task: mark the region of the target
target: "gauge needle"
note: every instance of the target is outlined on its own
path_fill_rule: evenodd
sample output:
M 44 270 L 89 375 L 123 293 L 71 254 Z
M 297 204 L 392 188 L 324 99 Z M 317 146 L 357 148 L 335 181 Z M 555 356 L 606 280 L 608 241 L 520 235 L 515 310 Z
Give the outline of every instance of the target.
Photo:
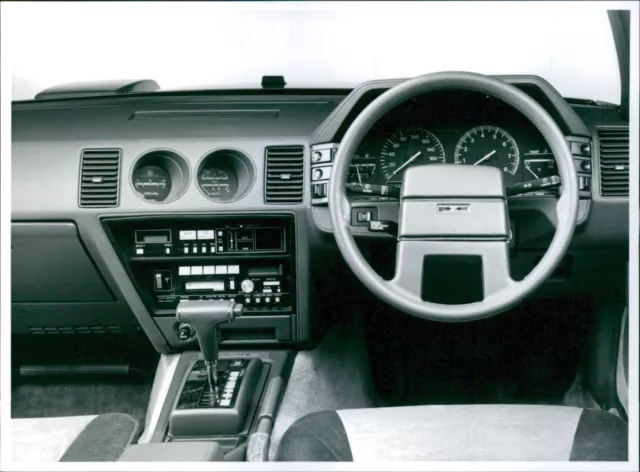
M 472 165 L 477 165 L 488 159 L 497 152 L 494 150 L 484 156 L 479 160 Z
M 399 167 L 393 172 L 392 173 L 390 177 L 392 177 L 398 173 L 401 170 L 407 166 L 411 163 L 421 155 L 421 151 L 418 151 L 418 152 L 409 158 L 404 164 Z
M 361 180 L 361 176 L 359 170 L 359 165 L 355 165 L 358 178 L 359 184 L 362 184 Z
M 537 179 L 540 177 L 532 170 L 528 164 L 525 164 L 525 168 Z

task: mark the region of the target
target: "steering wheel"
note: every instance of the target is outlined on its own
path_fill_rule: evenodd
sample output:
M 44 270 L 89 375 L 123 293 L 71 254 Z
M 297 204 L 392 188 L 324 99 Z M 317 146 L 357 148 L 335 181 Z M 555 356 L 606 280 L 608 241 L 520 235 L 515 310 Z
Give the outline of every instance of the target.
M 500 80 L 479 74 L 462 72 L 440 72 L 417 77 L 390 89 L 377 98 L 357 117 L 344 136 L 335 157 L 328 193 L 328 202 L 335 239 L 344 259 L 361 282 L 383 301 L 405 313 L 429 320 L 456 322 L 486 318 L 500 313 L 517 304 L 534 291 L 550 276 L 566 252 L 575 229 L 579 200 L 577 176 L 572 155 L 562 132 L 552 118 L 537 102 L 515 87 Z M 501 169 L 485 166 L 434 164 L 408 167 L 404 174 L 400 197 L 395 276 L 390 280 L 385 280 L 374 271 L 359 251 L 350 229 L 351 210 L 346 194 L 346 182 L 350 161 L 363 137 L 381 117 L 398 105 L 416 96 L 444 89 L 472 90 L 497 98 L 518 110 L 538 128 L 554 154 L 562 184 L 560 196 L 556 202 L 557 224 L 556 232 L 545 254 L 535 268 L 522 281 L 514 281 L 510 276 L 508 243 L 510 232 L 507 204 Z M 439 277 L 436 273 L 423 273 L 424 261 L 430 256 L 475 256 L 481 258 L 482 271 L 483 299 L 476 302 L 452 305 L 422 301 L 422 277 Z

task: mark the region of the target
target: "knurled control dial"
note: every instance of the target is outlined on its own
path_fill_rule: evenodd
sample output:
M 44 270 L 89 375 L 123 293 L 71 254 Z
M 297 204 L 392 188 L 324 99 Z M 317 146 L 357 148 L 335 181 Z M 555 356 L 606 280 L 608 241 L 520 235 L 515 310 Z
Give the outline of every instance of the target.
M 252 280 L 248 279 L 246 279 L 241 282 L 241 290 L 245 293 L 249 293 L 253 292 L 254 288 L 254 284 Z

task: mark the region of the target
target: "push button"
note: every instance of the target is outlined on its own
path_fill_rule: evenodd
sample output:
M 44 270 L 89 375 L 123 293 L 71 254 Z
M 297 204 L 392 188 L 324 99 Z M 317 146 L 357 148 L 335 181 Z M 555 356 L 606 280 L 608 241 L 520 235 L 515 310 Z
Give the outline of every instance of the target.
M 372 212 L 368 211 L 358 211 L 357 214 L 357 222 L 361 223 L 363 222 L 367 222 L 371 221 L 372 217 Z

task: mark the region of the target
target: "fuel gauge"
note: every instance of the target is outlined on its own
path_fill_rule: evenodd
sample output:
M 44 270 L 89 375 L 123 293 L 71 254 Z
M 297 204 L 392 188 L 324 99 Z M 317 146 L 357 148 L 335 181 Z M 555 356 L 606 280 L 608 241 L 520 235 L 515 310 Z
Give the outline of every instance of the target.
M 376 174 L 376 169 L 377 165 L 374 163 L 357 163 L 349 165 L 349 173 L 347 179 L 347 183 L 358 183 L 362 184 L 369 183 L 377 183 Z

